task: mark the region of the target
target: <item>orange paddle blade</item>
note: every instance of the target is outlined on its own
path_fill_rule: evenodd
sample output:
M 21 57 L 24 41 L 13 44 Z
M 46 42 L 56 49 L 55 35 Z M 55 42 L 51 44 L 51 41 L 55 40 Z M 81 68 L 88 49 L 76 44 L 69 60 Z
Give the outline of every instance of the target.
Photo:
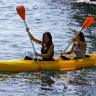
M 82 26 L 82 29 L 84 29 L 84 28 L 89 26 L 93 23 L 94 19 L 94 17 L 90 16 L 86 18 Z
M 24 21 L 25 19 L 25 14 L 26 16 L 25 11 L 25 9 L 23 5 L 19 6 L 18 5 L 16 9 L 18 14 Z

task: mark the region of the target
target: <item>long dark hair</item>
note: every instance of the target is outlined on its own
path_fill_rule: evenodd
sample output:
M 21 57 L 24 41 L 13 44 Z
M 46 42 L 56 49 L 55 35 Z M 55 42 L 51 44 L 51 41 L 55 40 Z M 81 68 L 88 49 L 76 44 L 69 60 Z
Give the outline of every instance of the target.
M 80 39 L 80 41 L 85 42 L 85 38 L 83 33 L 81 31 L 79 35 L 78 35 Z
M 44 37 L 47 33 L 47 35 L 49 39 L 49 43 L 48 41 L 47 45 L 49 48 L 51 44 L 53 44 L 52 40 L 52 36 L 51 36 L 50 32 L 45 32 L 43 35 L 42 39 L 43 41 L 43 47 L 45 43 L 44 38 Z

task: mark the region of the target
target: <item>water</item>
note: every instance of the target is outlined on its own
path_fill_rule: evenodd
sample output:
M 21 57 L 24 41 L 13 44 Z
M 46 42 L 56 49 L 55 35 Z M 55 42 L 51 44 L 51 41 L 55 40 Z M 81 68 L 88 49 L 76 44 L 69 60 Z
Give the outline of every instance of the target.
M 81 27 L 84 20 L 88 15 L 92 15 L 92 16 L 96 17 L 96 11 L 95 4 L 90 2 L 87 0 L 34 0 L 15 0 L 17 1 L 11 0 L 0 0 L 0 58 L 1 60 L 12 59 L 17 59 L 24 58 L 24 57 L 27 53 L 32 52 L 33 54 L 33 49 L 30 42 L 29 38 L 25 30 L 25 26 L 23 22 L 19 16 L 18 16 L 16 11 L 16 7 L 20 5 L 24 5 L 26 9 L 26 22 L 29 28 L 30 28 L 30 32 L 37 38 L 42 39 L 42 35 L 45 31 L 49 31 L 52 34 L 55 47 L 55 56 L 56 58 L 63 49 L 68 45 L 75 33 L 74 30 L 77 31 L 81 30 Z M 96 92 L 96 69 L 94 68 L 88 68 L 90 69 L 85 69 L 70 71 L 65 72 L 51 71 L 45 71 L 44 74 L 47 77 L 39 79 L 41 75 L 40 72 L 23 72 L 19 73 L 9 72 L 0 72 L 0 96 L 53 96 L 95 96 Z M 85 36 L 88 48 L 87 49 L 87 53 L 96 53 L 96 40 L 95 42 L 96 34 L 96 25 L 94 20 L 94 23 L 89 27 L 83 30 L 83 32 Z M 34 44 L 35 48 L 37 52 L 40 52 L 40 48 L 42 47 L 35 43 Z M 70 50 L 71 46 L 67 49 Z

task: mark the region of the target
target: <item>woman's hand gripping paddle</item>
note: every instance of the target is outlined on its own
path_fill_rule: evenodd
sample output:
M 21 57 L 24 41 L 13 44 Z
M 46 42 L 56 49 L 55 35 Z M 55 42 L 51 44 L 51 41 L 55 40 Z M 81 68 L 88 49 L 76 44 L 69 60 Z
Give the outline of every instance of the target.
M 88 27 L 93 23 L 94 19 L 92 16 L 88 16 L 85 20 L 82 25 L 82 29 L 79 31 L 75 37 L 77 37 L 80 33 L 80 31 L 81 33 L 83 29 L 87 27 Z M 72 42 L 72 40 L 68 46 L 67 46 L 63 52 L 64 53 L 68 47 L 69 47 Z
M 26 27 L 27 28 L 28 28 L 26 22 L 25 23 L 25 18 L 26 14 L 25 9 L 23 5 L 19 6 L 17 6 L 16 9 L 18 14 L 24 22 L 24 23 Z M 42 66 L 41 68 L 39 61 L 37 56 L 37 58 L 38 64 L 40 72 L 43 73 Z M 30 36 L 29 32 L 28 31 L 28 35 L 30 39 L 32 46 L 34 50 L 34 53 L 35 51 L 36 53 L 35 48 L 31 39 Z

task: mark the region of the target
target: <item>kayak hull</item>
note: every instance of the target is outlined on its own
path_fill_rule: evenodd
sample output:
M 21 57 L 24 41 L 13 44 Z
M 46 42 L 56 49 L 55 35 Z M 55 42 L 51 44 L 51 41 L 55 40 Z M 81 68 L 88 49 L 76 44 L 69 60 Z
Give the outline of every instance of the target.
M 82 59 L 74 60 L 59 60 L 59 58 L 55 58 L 55 61 L 39 61 L 40 65 L 41 66 L 43 70 L 54 70 L 63 71 L 74 70 L 82 68 L 86 68 L 93 67 L 96 63 L 96 54 L 90 54 L 90 57 Z M 31 72 L 36 71 L 40 71 L 39 69 L 38 62 L 33 60 L 27 60 L 20 59 L 16 60 L 1 60 L 0 63 L 0 71 L 9 71 L 24 72 L 28 71 Z

